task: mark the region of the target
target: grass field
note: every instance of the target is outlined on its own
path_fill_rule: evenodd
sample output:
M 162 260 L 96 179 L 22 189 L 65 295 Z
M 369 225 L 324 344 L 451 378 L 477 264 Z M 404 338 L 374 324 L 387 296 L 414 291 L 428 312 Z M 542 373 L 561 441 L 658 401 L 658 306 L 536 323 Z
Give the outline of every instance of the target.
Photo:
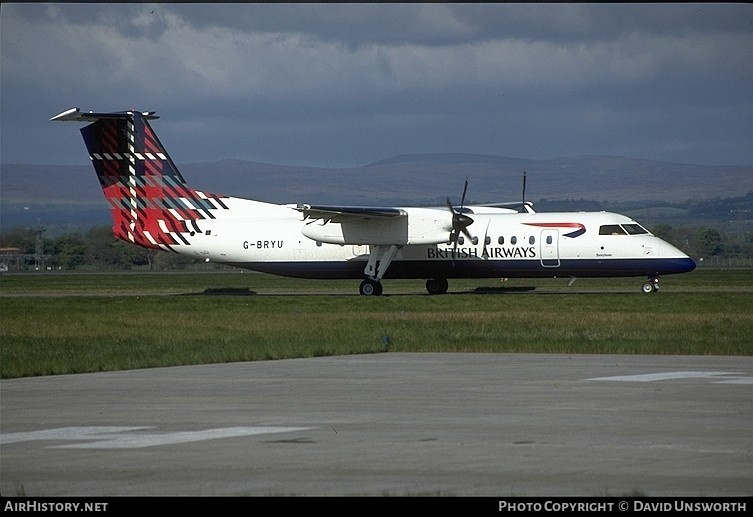
M 24 274 L 0 276 L 0 376 L 4 378 L 220 362 L 261 360 L 360 353 L 409 352 L 496 352 L 753 355 L 753 270 L 698 270 L 688 274 L 664 277 L 660 293 L 646 295 L 640 292 L 641 279 L 580 279 L 571 287 L 566 279 L 451 281 L 448 296 L 427 296 L 421 281 L 385 281 L 385 297 L 358 297 L 358 281 L 310 281 L 239 272 L 176 274 Z

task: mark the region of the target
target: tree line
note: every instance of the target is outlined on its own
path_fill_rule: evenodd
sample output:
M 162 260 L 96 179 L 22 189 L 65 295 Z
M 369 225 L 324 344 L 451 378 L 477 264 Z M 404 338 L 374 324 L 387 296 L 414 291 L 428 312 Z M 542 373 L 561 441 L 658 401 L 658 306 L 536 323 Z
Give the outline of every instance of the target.
M 137 269 L 154 271 L 181 270 L 197 262 L 190 258 L 157 250 L 144 248 L 125 242 L 114 237 L 110 226 L 96 226 L 84 232 L 69 232 L 53 238 L 40 237 L 39 230 L 19 227 L 13 228 L 0 234 L 0 263 L 5 262 L 9 269 L 21 270 L 36 269 L 45 269 L 73 271 L 78 270 L 95 270 L 116 271 Z
M 96 226 L 84 232 L 69 232 L 53 238 L 45 238 L 43 232 L 30 228 L 16 227 L 0 233 L 0 264 L 7 265 L 9 270 L 27 270 L 37 268 L 72 271 L 79 270 L 96 270 L 113 271 L 137 269 L 155 271 L 184 270 L 199 262 L 198 260 L 157 250 L 147 249 L 115 239 L 109 226 Z M 654 234 L 674 245 L 696 259 L 705 258 L 753 259 L 753 236 L 750 232 L 724 231 L 705 226 L 674 226 L 667 224 L 658 224 L 650 229 Z

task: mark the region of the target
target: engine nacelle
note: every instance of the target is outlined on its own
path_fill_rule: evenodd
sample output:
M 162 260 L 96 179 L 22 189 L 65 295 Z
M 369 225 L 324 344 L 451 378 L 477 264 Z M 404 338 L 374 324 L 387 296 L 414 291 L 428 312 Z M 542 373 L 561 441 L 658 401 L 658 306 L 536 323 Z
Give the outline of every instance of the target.
M 405 208 L 405 214 L 397 217 L 379 217 L 347 218 L 343 220 L 319 219 L 304 226 L 302 232 L 306 237 L 323 243 L 345 245 L 424 245 L 445 243 L 449 241 L 452 228 L 452 213 L 440 209 L 422 208 Z

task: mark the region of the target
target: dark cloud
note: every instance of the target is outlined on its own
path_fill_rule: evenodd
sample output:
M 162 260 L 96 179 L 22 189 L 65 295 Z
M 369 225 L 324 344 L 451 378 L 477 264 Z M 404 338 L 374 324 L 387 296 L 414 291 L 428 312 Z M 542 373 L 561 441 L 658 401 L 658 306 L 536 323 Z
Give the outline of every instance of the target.
M 158 128 L 178 160 L 193 161 L 233 158 L 314 165 L 356 165 L 410 152 L 473 152 L 539 158 L 570 154 L 614 154 L 671 161 L 720 164 L 753 164 L 753 6 L 744 4 L 29 4 L 3 4 L 0 13 L 2 161 L 7 162 L 58 163 L 80 162 L 83 154 L 76 130 L 47 122 L 48 117 L 73 105 L 86 109 L 156 109 L 162 116 Z

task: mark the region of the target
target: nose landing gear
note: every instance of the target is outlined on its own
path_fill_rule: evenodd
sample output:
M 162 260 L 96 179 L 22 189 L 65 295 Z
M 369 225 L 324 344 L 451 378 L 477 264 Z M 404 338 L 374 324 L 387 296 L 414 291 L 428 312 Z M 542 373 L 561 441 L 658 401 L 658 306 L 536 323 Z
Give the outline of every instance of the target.
M 659 278 L 654 276 L 655 277 L 649 277 L 647 281 L 642 285 L 642 292 L 648 294 L 657 292 L 659 289 Z

